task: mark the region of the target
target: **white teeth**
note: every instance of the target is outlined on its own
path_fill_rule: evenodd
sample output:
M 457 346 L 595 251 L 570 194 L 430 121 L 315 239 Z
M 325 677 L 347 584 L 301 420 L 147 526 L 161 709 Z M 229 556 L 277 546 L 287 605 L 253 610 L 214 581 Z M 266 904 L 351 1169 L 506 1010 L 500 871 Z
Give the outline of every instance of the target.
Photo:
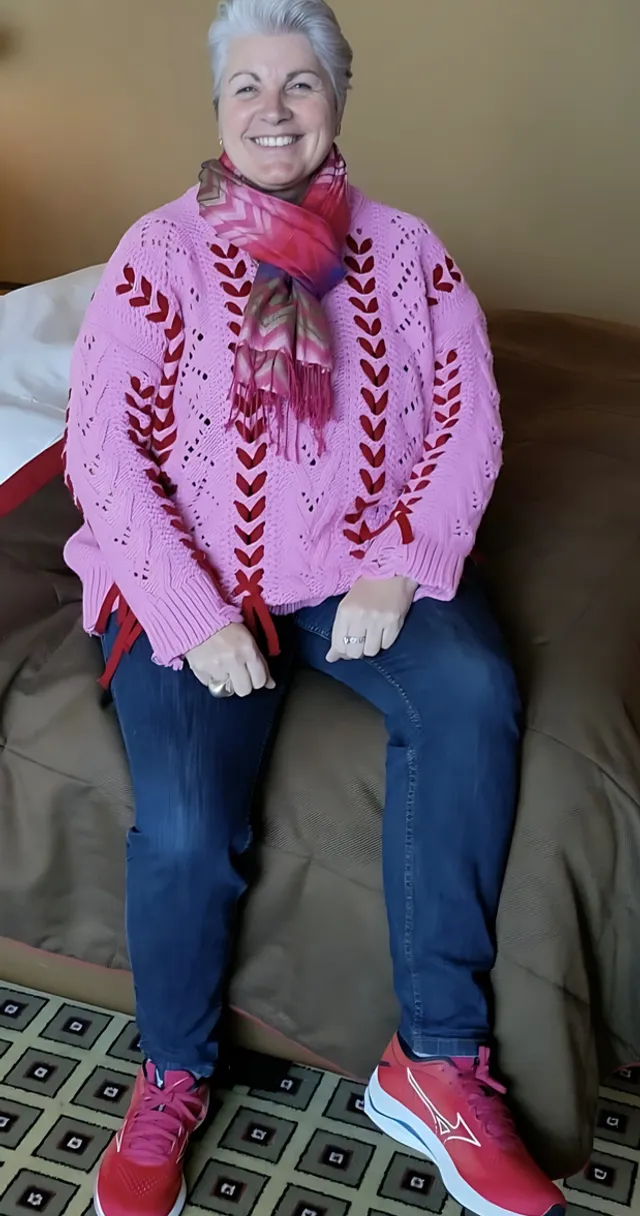
M 283 147 L 292 145 L 296 140 L 295 136 L 274 136 L 270 137 L 256 137 L 253 142 L 264 147 Z

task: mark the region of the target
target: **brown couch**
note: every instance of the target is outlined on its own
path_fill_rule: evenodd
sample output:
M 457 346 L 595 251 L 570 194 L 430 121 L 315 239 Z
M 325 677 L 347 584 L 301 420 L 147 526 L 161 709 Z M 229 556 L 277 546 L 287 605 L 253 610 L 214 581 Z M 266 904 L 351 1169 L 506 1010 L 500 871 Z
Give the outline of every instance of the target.
M 505 467 L 481 537 L 486 579 L 510 640 L 529 711 L 518 820 L 501 907 L 495 989 L 500 1060 L 526 1131 L 542 1163 L 558 1176 L 576 1171 L 589 1155 L 598 1082 L 612 1067 L 640 1057 L 640 987 L 635 974 L 640 943 L 640 332 L 611 325 L 531 314 L 495 315 L 492 330 L 507 435 Z M 59 479 L 0 523 L 0 976 L 121 1008 L 131 1003 L 123 928 L 124 835 L 132 814 L 129 782 L 116 720 L 98 690 L 99 646 L 81 631 L 78 583 L 62 562 L 62 544 L 77 520 Z M 378 715 L 337 684 L 300 670 L 265 787 L 256 878 L 244 911 L 229 995 L 246 1040 L 365 1076 L 375 1063 L 396 1021 L 381 884 L 380 830 L 385 738 Z

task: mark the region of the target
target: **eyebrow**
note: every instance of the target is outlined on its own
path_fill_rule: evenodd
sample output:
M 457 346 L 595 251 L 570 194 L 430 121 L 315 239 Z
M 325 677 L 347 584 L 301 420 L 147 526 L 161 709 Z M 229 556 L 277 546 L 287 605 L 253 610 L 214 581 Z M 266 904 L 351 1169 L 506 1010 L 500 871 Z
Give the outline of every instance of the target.
M 296 77 L 300 75 L 314 75 L 319 81 L 321 78 L 319 73 L 312 69 L 298 69 L 287 74 L 286 82 L 289 82 Z M 260 78 L 258 74 L 248 70 L 239 70 L 229 80 L 230 84 L 237 78 L 241 76 L 247 76 L 259 83 Z

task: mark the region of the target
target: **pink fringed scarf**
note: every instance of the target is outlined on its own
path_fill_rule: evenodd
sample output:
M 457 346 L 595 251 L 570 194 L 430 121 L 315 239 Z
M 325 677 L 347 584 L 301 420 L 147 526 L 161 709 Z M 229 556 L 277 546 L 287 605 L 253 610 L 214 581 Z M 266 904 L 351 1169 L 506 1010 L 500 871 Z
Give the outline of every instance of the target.
M 293 204 L 249 186 L 236 172 L 226 157 L 206 162 L 202 167 L 198 200 L 201 214 L 220 238 L 236 244 L 260 264 L 247 305 L 237 346 L 231 395 L 231 422 L 240 417 L 263 416 L 272 435 L 274 422 L 278 445 L 286 450 L 289 418 L 310 425 L 320 450 L 324 449 L 324 430 L 333 410 L 331 336 L 320 300 L 344 278 L 343 249 L 350 221 L 349 196 L 345 162 L 335 147 L 312 181 L 300 205 Z

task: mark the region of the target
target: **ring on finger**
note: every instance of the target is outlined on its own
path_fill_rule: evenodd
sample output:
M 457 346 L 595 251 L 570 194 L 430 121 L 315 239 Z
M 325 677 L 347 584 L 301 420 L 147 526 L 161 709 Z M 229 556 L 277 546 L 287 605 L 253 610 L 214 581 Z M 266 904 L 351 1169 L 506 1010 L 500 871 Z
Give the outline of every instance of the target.
M 229 676 L 223 681 L 218 682 L 214 681 L 210 681 L 207 686 L 210 694 L 214 697 L 220 699 L 228 698 L 234 695 L 234 691 Z
M 345 646 L 356 645 L 364 645 L 366 640 L 366 636 L 357 637 L 348 635 L 343 637 L 343 641 Z

